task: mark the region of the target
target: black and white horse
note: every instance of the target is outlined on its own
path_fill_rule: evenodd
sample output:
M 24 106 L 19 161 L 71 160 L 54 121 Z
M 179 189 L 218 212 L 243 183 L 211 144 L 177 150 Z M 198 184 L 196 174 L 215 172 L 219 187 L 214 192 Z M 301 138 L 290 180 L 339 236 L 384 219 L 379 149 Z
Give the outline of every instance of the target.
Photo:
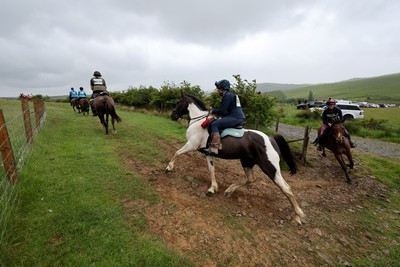
M 225 191 L 225 196 L 228 197 L 238 188 L 249 183 L 254 182 L 253 167 L 257 164 L 265 174 L 267 174 L 272 180 L 281 190 L 289 200 L 296 214 L 295 219 L 301 225 L 301 219 L 304 215 L 295 198 L 291 188 L 286 182 L 281 174 L 279 162 L 281 155 L 288 165 L 293 175 L 296 171 L 296 166 L 289 147 L 285 139 L 280 135 L 276 135 L 272 138 L 259 131 L 245 129 L 242 137 L 227 136 L 221 139 L 222 144 L 222 148 L 217 155 L 208 153 L 207 142 L 209 135 L 208 131 L 202 127 L 203 121 L 210 115 L 203 102 L 193 95 L 185 94 L 177 103 L 171 115 L 172 120 L 176 120 L 186 114 L 189 114 L 189 125 L 186 133 L 187 143 L 180 149 L 175 154 L 167 166 L 166 171 L 172 171 L 176 157 L 187 152 L 197 150 L 205 154 L 211 176 L 211 185 L 206 195 L 212 195 L 218 191 L 218 185 L 216 181 L 213 156 L 224 159 L 240 159 L 246 178 L 245 180 L 231 184 Z

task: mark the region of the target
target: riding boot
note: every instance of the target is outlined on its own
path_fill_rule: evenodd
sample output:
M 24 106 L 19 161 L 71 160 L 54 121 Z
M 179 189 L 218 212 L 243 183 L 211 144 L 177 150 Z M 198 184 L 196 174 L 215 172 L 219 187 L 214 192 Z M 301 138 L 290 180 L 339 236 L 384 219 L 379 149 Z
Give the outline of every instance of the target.
M 210 152 L 215 153 L 213 154 L 218 154 L 218 150 L 221 150 L 222 148 L 221 140 L 220 138 L 220 134 L 218 133 L 213 133 L 212 136 L 212 140 L 210 146 Z
M 352 141 L 350 136 L 348 132 L 347 131 L 346 129 L 345 133 L 345 137 L 347 137 L 349 141 L 351 148 L 355 148 L 356 146 L 356 144 Z

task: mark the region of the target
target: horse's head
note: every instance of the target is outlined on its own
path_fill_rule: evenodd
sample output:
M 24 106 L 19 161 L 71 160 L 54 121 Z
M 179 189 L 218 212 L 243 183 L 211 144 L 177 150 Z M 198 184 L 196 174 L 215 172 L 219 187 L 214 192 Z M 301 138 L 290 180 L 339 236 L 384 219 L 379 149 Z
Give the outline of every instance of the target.
M 342 144 L 344 141 L 345 128 L 343 124 L 344 122 L 344 120 L 338 120 L 334 121 L 331 127 L 331 132 L 335 139 L 338 144 Z
M 189 98 L 186 96 L 182 96 L 178 102 L 177 103 L 170 116 L 172 120 L 176 121 L 184 115 L 188 113 Z

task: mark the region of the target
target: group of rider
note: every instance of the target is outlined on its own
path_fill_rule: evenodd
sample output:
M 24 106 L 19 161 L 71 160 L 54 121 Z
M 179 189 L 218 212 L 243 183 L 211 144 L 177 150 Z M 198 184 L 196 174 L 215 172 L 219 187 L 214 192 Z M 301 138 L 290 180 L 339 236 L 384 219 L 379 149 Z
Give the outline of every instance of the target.
M 105 80 L 103 79 L 101 74 L 98 70 L 93 73 L 93 76 L 90 81 L 91 88 L 92 92 L 92 95 L 90 99 L 90 104 L 92 111 L 93 116 L 97 116 L 97 113 L 93 104 L 93 102 L 94 98 L 95 98 L 101 94 L 108 94 L 106 90 L 107 89 Z M 80 100 L 87 97 L 86 93 L 83 88 L 84 87 L 80 87 L 79 92 L 75 91 L 73 87 L 72 87 L 69 93 L 69 99 L 71 104 L 71 106 L 74 99 L 78 99 L 76 101 L 80 102 Z
M 240 103 L 239 97 L 231 92 L 230 91 L 230 82 L 225 79 L 215 82 L 216 89 L 218 93 L 222 98 L 221 104 L 219 108 L 214 108 L 209 111 L 211 115 L 217 115 L 221 118 L 212 120 L 210 125 L 211 133 L 210 152 L 216 154 L 222 149 L 221 138 L 220 133 L 225 129 L 238 127 L 244 124 L 245 120 L 245 116 Z M 328 130 L 336 120 L 342 120 L 343 118 L 341 109 L 335 105 L 336 103 L 334 99 L 329 99 L 326 103 L 327 107 L 324 111 L 322 117 L 322 125 L 318 131 L 318 136 L 319 140 L 323 140 Z M 93 101 L 96 97 L 102 94 L 108 94 L 106 90 L 107 88 L 106 83 L 99 71 L 95 71 L 90 81 L 92 93 L 90 104 L 92 110 L 93 116 L 97 116 Z M 82 98 L 86 98 L 86 93 L 81 86 L 80 90 L 76 93 L 72 87 L 69 95 L 71 103 L 73 98 L 78 98 L 79 101 Z M 347 130 L 345 130 L 345 136 L 347 137 L 352 148 L 355 147 Z M 321 150 L 320 146 L 318 146 L 318 150 Z

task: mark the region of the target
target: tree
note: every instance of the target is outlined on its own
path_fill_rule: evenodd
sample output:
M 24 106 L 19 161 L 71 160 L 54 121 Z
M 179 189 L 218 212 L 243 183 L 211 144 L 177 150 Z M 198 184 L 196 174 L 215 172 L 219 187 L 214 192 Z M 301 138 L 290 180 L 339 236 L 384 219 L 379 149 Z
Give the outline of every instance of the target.
M 309 102 L 314 100 L 314 96 L 312 91 L 309 91 L 308 100 L 307 98 L 308 102 Z

